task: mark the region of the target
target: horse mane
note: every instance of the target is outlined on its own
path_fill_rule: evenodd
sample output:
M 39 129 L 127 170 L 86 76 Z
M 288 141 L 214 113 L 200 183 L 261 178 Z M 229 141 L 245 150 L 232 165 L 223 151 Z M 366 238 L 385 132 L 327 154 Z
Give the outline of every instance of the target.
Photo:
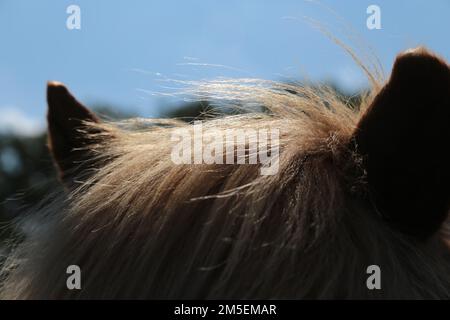
M 174 128 L 193 128 L 191 124 L 174 119 L 132 120 L 125 123 L 88 123 L 85 129 L 99 141 L 89 146 L 89 153 L 104 165 L 92 169 L 89 176 L 80 179 L 79 186 L 66 195 L 59 195 L 32 215 L 40 221 L 7 262 L 2 274 L 5 279 L 0 296 L 10 298 L 260 298 L 441 298 L 450 296 L 450 276 L 441 259 L 441 242 L 435 238 L 423 244 L 395 231 L 359 195 L 367 193 L 367 181 L 361 158 L 352 147 L 352 134 L 380 87 L 375 87 L 363 97 L 358 105 L 352 107 L 329 87 L 289 84 L 249 79 L 222 80 L 201 84 L 198 90 L 205 96 L 245 109 L 246 113 L 219 116 L 202 121 L 204 129 L 280 128 L 279 172 L 275 175 L 259 175 L 259 165 L 175 165 L 170 158 L 170 136 Z M 367 291 L 365 268 L 372 264 L 382 265 L 384 290 Z M 67 265 L 79 265 L 83 273 L 83 290 L 68 291 L 65 286 Z M 146 130 L 129 130 L 136 122 L 148 124 Z M 107 141 L 102 140 L 102 132 L 107 132 L 115 138 Z M 440 236 L 448 238 L 448 223 Z M 263 106 L 264 110 L 255 110 L 254 105 Z

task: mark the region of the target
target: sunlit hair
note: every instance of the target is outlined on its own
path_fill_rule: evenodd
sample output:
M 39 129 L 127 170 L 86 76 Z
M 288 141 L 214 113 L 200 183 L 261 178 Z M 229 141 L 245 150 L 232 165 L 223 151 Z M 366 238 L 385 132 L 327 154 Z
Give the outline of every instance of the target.
M 203 121 L 204 129 L 278 128 L 280 132 L 279 174 L 264 176 L 259 174 L 260 165 L 176 165 L 169 159 L 173 144 L 170 139 L 173 128 L 192 126 L 179 120 L 133 120 L 150 125 L 147 129 L 129 130 L 129 123 L 89 124 L 111 135 L 112 139 L 100 139 L 89 150 L 103 165 L 91 172 L 68 196 L 57 197 L 33 215 L 40 223 L 32 225 L 28 238 L 8 260 L 2 275 L 6 278 L 1 294 L 3 298 L 276 298 L 445 298 L 450 296 L 450 276 L 447 262 L 443 264 L 442 243 L 436 239 L 425 243 L 413 240 L 389 227 L 369 202 L 360 197 L 368 191 L 360 156 L 352 147 L 351 137 L 359 120 L 383 84 L 374 80 L 372 87 L 354 106 L 326 86 L 295 85 L 250 79 L 236 80 L 221 80 L 199 84 L 196 92 L 204 98 L 245 109 L 245 113 L 219 116 Z M 70 291 L 66 287 L 66 267 L 79 264 L 82 271 L 82 289 Z M 366 267 L 374 264 L 382 266 L 382 290 L 368 290 Z

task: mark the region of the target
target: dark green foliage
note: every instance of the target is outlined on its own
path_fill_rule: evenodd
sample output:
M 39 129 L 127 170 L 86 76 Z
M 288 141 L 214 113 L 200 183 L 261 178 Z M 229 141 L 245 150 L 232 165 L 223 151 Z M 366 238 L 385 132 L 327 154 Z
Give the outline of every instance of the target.
M 17 216 L 28 207 L 34 205 L 46 194 L 59 186 L 56 181 L 53 165 L 46 146 L 46 135 L 44 134 L 34 137 L 23 137 L 4 134 L 0 136 L 0 223 L 3 224 Z

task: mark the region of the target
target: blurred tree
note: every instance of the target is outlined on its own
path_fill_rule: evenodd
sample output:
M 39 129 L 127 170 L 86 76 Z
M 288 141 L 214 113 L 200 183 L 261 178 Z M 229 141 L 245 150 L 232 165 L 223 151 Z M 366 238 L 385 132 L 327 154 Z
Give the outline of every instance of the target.
M 209 102 L 205 101 L 199 101 L 187 103 L 177 108 L 171 110 L 167 112 L 163 112 L 162 116 L 168 118 L 176 118 L 184 121 L 189 122 L 196 120 L 201 120 L 205 119 L 206 115 L 210 112 L 212 107 Z
M 25 137 L 5 134 L 0 136 L 0 222 L 5 222 L 17 216 L 28 205 L 32 205 L 39 201 L 45 194 L 58 186 L 55 182 L 56 178 L 50 156 L 46 146 L 46 133 L 35 137 Z
M 41 201 L 45 195 L 62 187 L 56 182 L 56 177 L 46 144 L 46 135 L 44 133 L 34 137 L 27 137 L 4 134 L 0 136 L 0 268 L 11 247 L 7 241 L 14 233 L 15 238 L 22 235 L 20 231 L 12 227 L 12 223 L 13 219 L 22 216 L 28 209 Z

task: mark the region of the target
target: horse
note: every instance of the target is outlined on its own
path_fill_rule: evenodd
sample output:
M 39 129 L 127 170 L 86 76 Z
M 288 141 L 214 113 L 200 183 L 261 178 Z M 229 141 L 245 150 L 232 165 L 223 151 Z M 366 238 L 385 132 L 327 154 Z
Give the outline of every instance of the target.
M 450 65 L 442 58 L 422 46 L 399 54 L 395 59 L 390 77 L 385 81 L 376 83 L 357 105 L 350 105 L 330 88 L 255 80 L 221 80 L 203 85 L 203 89 L 225 99 L 225 104 L 252 102 L 265 107 L 235 114 L 225 114 L 203 120 L 202 125 L 205 130 L 277 128 L 280 141 L 270 140 L 269 146 L 279 151 L 276 173 L 261 175 L 262 163 L 174 163 L 171 158 L 174 129 L 192 132 L 194 124 L 174 119 L 147 120 L 147 126 L 138 130 L 119 123 L 103 121 L 74 97 L 62 83 L 49 82 L 47 88 L 48 114 L 48 145 L 65 192 L 51 196 L 31 214 L 17 221 L 18 228 L 28 226 L 26 238 L 18 242 L 2 269 L 0 297 L 4 299 L 450 299 L 450 230 L 448 218 L 450 206 Z M 244 146 L 246 160 L 255 152 L 246 140 L 216 151 L 216 158 L 237 157 L 236 148 Z M 79 266 L 82 285 L 78 288 L 68 288 L 68 266 Z M 370 288 L 368 271 L 372 265 L 379 268 L 379 286 Z

